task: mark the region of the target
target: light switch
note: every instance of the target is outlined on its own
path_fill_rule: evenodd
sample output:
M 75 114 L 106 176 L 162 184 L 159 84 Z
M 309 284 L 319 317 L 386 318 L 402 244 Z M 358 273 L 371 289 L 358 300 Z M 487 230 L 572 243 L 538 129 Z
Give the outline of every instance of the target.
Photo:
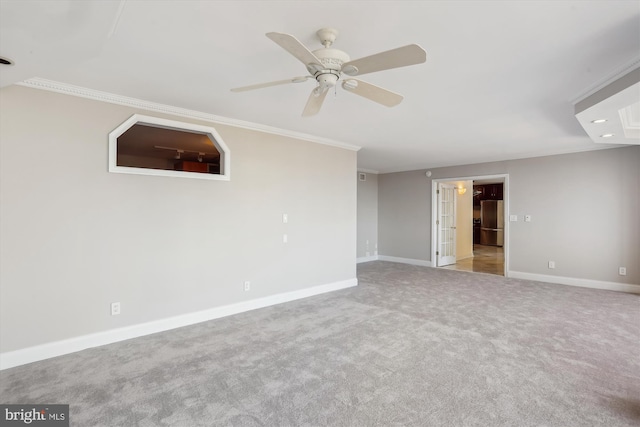
M 288 216 L 286 213 L 282 215 L 282 222 L 284 223 L 288 223 Z
M 516 215 L 510 215 L 510 221 L 513 222 L 517 222 L 518 220 L 518 216 Z

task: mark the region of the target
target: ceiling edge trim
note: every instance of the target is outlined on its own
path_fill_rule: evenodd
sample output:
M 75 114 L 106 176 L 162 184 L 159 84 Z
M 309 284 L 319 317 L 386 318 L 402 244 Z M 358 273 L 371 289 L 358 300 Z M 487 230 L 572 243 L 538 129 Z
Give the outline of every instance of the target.
M 357 171 L 360 172 L 368 173 L 373 174 L 379 174 L 380 172 L 376 170 L 362 168 L 358 168 Z
M 620 96 L 625 92 L 630 91 L 632 87 L 637 85 L 640 81 L 640 67 L 633 70 L 616 80 L 610 83 L 586 98 L 574 105 L 574 112 L 576 116 L 600 104 L 605 101 L 609 103 Z M 633 104 L 634 99 L 626 99 Z M 626 104 L 620 106 L 626 106 Z
M 500 163 L 525 160 L 544 157 L 560 156 L 565 155 L 578 154 L 601 150 L 634 147 L 634 145 L 624 144 L 592 144 L 581 149 L 565 150 L 558 150 L 551 153 L 539 154 L 533 153 L 518 155 L 514 157 L 510 156 L 491 160 L 481 160 L 474 162 L 462 164 L 456 163 L 437 163 L 429 165 L 417 165 L 385 169 L 380 170 L 379 175 L 394 173 L 413 172 L 417 171 L 434 170 L 442 168 L 463 167 L 480 164 L 491 163 Z M 586 140 L 590 138 L 585 135 Z
M 604 77 L 582 93 L 571 100 L 572 105 L 576 105 L 597 92 L 640 66 L 640 56 L 639 56 L 626 63 L 622 66 L 617 68 Z
M 362 147 L 300 132 L 298 132 L 269 126 L 241 120 L 228 118 L 198 111 L 143 100 L 82 87 L 35 77 L 14 84 L 37 89 L 44 90 L 120 105 L 126 106 L 183 117 L 231 126 L 303 140 L 353 151 L 359 151 Z

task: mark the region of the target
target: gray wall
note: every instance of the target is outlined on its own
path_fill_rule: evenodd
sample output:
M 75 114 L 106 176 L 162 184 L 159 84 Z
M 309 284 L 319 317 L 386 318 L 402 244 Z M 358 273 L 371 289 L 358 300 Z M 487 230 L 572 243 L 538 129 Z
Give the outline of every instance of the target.
M 377 255 L 378 233 L 378 175 L 365 172 L 360 172 L 357 174 L 365 173 L 366 181 L 361 181 L 356 176 L 357 184 L 357 258 L 363 258 Z
M 0 91 L 0 266 L 0 351 L 5 352 L 69 338 L 147 322 L 257 298 L 355 278 L 356 230 L 356 152 L 265 133 L 142 111 L 132 108 L 12 85 Z M 232 152 L 231 182 L 108 173 L 107 134 L 135 113 L 139 113 L 214 126 Z M 122 303 L 122 315 L 111 317 L 108 306 L 116 300 Z M 251 292 L 243 292 L 243 281 L 251 281 Z M 289 224 L 282 224 L 282 213 L 288 213 Z M 285 231 L 290 243 L 281 243 Z
M 378 180 L 379 191 L 378 193 L 379 213 L 378 231 L 379 235 L 379 254 L 381 255 L 422 260 L 431 260 L 430 250 L 431 183 L 430 179 L 426 178 L 424 171 L 410 171 L 406 172 L 379 175 Z
M 424 170 L 379 175 L 379 252 L 383 255 L 431 261 L 431 180 L 499 174 L 509 174 L 509 213 L 519 215 L 519 222 L 510 223 L 509 255 L 511 271 L 633 284 L 640 284 L 640 154 L 640 145 L 555 156 L 432 169 L 432 177 L 426 178 Z M 627 276 L 618 276 L 619 266 L 627 267 Z M 556 269 L 551 270 L 546 267 L 549 260 L 556 261 Z M 532 223 L 522 222 L 525 214 L 532 215 Z

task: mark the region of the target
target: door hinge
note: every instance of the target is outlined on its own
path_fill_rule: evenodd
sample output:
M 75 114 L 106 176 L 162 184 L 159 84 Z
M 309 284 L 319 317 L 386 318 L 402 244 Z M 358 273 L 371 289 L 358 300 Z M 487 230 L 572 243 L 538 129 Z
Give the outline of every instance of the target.
M 439 225 L 439 220 L 436 220 L 436 225 Z
M 436 256 L 439 256 L 439 251 L 436 251 Z
M 437 194 L 441 193 L 439 191 L 439 188 L 436 192 L 436 194 Z

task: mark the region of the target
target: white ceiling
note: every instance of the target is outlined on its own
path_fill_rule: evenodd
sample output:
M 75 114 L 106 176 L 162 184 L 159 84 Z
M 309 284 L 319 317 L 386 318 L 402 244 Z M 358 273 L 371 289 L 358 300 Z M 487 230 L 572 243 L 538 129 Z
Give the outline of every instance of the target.
M 574 115 L 574 101 L 640 57 L 640 1 L 627 1 L 153 1 L 33 1 L 3 0 L 0 4 L 0 56 L 14 60 L 14 66 L 0 66 L 0 85 L 4 86 L 36 77 L 303 133 L 363 147 L 358 154 L 359 168 L 386 172 L 556 154 L 612 147 L 593 143 Z M 404 95 L 404 102 L 393 108 L 384 107 L 338 88 L 336 94 L 330 93 L 319 115 L 302 119 L 301 113 L 314 82 L 278 86 L 242 93 L 229 92 L 235 87 L 305 75 L 305 66 L 265 36 L 270 31 L 292 34 L 312 50 L 321 47 L 314 33 L 321 27 L 335 27 L 341 32 L 333 47 L 346 51 L 354 59 L 416 42 L 427 51 L 427 63 L 365 75 L 361 79 Z

